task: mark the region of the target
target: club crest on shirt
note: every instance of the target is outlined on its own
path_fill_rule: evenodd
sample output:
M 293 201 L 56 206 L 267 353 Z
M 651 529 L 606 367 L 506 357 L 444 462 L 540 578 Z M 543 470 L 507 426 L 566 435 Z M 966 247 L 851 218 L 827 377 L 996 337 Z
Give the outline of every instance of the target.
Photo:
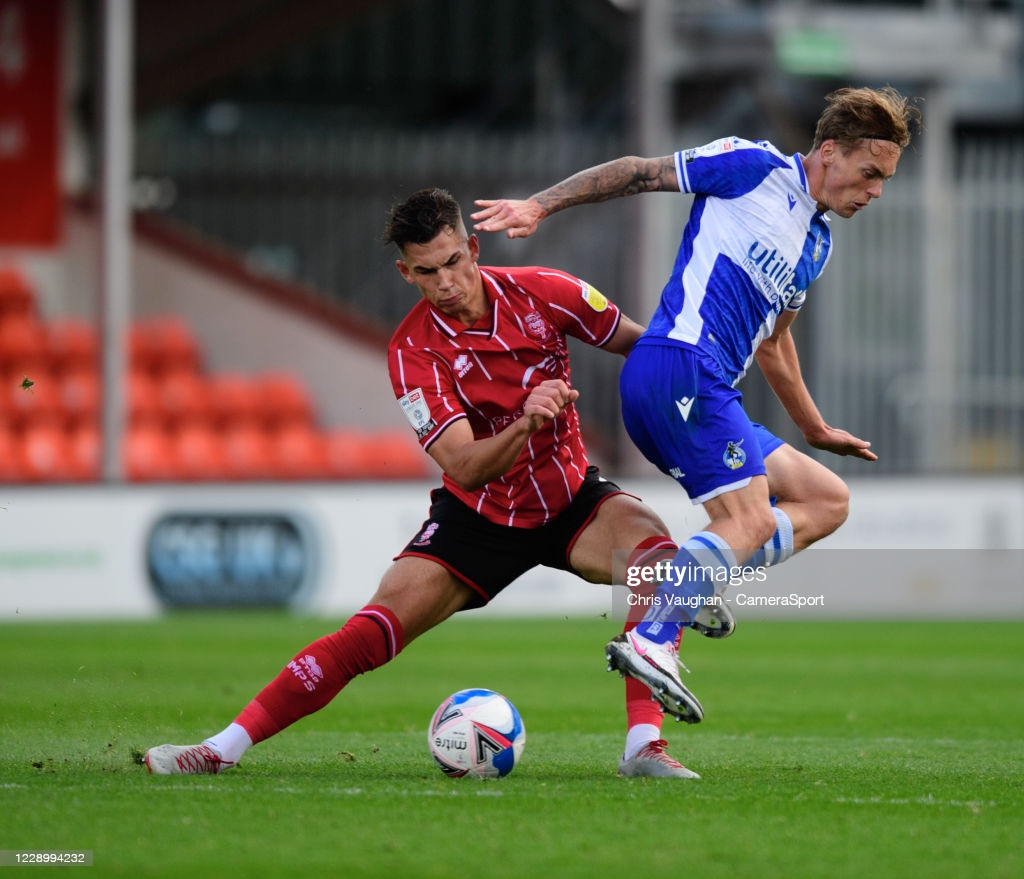
M 418 438 L 423 438 L 437 425 L 431 416 L 428 404 L 421 388 L 416 388 L 399 398 L 399 403 L 409 422 L 416 432 Z
M 585 302 L 596 312 L 603 312 L 608 306 L 608 300 L 597 290 L 588 284 L 584 284 L 582 295 Z
M 531 311 L 524 316 L 523 320 L 528 333 L 534 338 L 540 342 L 547 342 L 551 335 L 551 328 L 538 311 Z
M 727 447 L 723 456 L 723 462 L 729 469 L 734 470 L 738 469 L 743 466 L 746 460 L 746 452 L 741 448 L 742 440 L 735 442 L 731 441 L 727 443 Z

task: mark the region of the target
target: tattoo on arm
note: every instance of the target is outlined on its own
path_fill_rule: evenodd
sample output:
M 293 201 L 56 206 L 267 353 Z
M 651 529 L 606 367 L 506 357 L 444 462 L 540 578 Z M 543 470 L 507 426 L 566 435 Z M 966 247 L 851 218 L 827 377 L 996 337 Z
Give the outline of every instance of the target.
M 673 156 L 653 159 L 627 156 L 582 171 L 535 195 L 534 199 L 539 203 L 548 215 L 566 208 L 586 203 L 594 203 L 645 192 L 671 190 L 678 190 Z

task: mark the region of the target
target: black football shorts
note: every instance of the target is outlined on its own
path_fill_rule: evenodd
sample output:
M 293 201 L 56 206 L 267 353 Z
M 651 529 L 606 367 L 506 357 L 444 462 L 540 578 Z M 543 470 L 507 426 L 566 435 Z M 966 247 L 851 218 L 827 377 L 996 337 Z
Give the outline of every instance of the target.
M 536 528 L 520 528 L 495 524 L 467 506 L 444 487 L 431 490 L 429 516 L 417 534 L 395 558 L 412 556 L 430 559 L 440 564 L 474 591 L 476 597 L 464 609 L 479 607 L 487 603 L 518 577 L 535 566 L 541 565 L 578 574 L 569 563 L 569 557 L 576 540 L 595 515 L 600 505 L 611 496 L 624 493 L 617 485 L 601 477 L 597 467 L 589 466 L 579 490 L 568 507 L 552 520 Z

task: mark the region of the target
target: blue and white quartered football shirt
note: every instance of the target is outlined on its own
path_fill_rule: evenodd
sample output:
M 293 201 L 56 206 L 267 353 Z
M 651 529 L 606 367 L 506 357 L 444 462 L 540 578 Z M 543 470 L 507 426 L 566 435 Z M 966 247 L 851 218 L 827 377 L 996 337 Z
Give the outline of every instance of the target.
M 797 310 L 803 305 L 808 285 L 821 274 L 830 256 L 831 235 L 828 223 L 810 194 L 799 153 L 787 157 L 766 141 L 753 142 L 733 137 L 674 154 L 680 191 L 696 195 L 670 278 L 664 289 L 657 309 L 641 342 L 692 345 L 714 356 L 727 380 L 735 385 L 747 370 L 760 343 L 770 335 L 781 310 Z

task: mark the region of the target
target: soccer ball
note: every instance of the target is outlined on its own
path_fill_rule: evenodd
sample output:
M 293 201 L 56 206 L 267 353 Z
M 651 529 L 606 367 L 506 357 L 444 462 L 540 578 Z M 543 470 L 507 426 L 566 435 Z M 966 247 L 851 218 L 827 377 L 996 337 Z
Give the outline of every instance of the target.
M 461 777 L 471 775 L 482 778 L 498 778 L 509 774 L 518 762 L 525 744 L 525 729 L 520 715 L 511 702 L 499 693 L 486 689 L 466 689 L 455 693 L 443 701 L 434 713 L 428 731 L 428 740 L 431 754 L 441 770 L 450 777 Z

